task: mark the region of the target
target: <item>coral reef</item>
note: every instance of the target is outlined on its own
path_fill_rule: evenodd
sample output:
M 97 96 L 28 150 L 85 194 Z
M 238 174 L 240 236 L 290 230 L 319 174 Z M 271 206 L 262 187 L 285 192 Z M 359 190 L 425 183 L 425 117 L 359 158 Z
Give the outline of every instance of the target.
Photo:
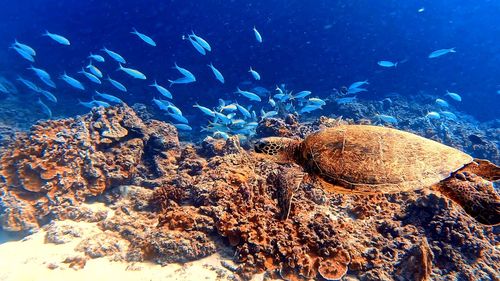
M 160 121 L 142 120 L 127 106 L 96 109 L 83 117 L 40 123 L 34 126 L 29 133 L 19 135 L 2 156 L 0 170 L 3 180 L 0 184 L 2 194 L 0 209 L 3 227 L 13 232 L 34 229 L 51 221 L 65 219 L 96 222 L 106 235 L 97 233 L 92 239 L 81 242 L 77 248 L 80 254 L 68 258 L 66 263 L 75 268 L 85 266 L 86 259 L 104 256 L 131 262 L 149 260 L 162 264 L 194 260 L 228 249 L 233 252 L 236 265 L 229 265 L 242 279 L 250 279 L 254 274 L 264 272 L 269 277 L 296 280 L 318 279 L 327 280 L 495 280 L 500 269 L 498 227 L 481 226 L 453 202 L 430 190 L 392 194 L 362 195 L 327 193 L 303 176 L 303 170 L 296 165 L 276 163 L 265 157 L 244 149 L 236 136 L 224 140 L 208 137 L 198 146 L 179 143 L 175 128 Z M 261 135 L 280 135 L 300 138 L 315 130 L 359 121 L 325 118 L 304 124 L 290 117 L 286 120 L 270 119 L 262 121 L 257 131 Z M 62 243 L 78 235 L 78 230 L 62 229 L 49 231 L 46 239 L 54 243 Z M 96 200 L 107 205 L 113 213 L 93 212 L 80 203 Z
M 13 231 L 27 231 L 38 227 L 39 223 L 50 217 L 65 217 L 64 213 L 58 212 L 61 206 L 77 205 L 88 197 L 100 195 L 111 186 L 125 184 L 133 179 L 138 172 L 140 165 L 151 165 L 149 157 L 155 157 L 154 150 L 178 144 L 176 131 L 172 126 L 154 121 L 144 124 L 129 107 L 116 107 L 109 110 L 95 109 L 89 114 L 73 119 L 65 119 L 38 123 L 32 127 L 30 133 L 20 133 L 2 155 L 0 161 L 0 174 L 2 178 L 0 185 L 2 212 L 0 219 L 3 228 Z M 144 157 L 144 151 L 150 153 Z

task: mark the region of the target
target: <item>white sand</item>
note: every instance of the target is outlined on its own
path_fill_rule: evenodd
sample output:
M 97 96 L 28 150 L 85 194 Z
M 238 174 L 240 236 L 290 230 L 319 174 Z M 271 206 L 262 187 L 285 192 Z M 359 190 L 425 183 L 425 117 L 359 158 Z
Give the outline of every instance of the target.
M 0 280 L 26 281 L 30 280 L 73 281 L 84 280 L 88 281 L 109 280 L 125 281 L 130 280 L 138 281 L 143 280 L 227 280 L 227 278 L 218 278 L 214 268 L 220 269 L 229 275 L 232 273 L 221 266 L 221 257 L 216 254 L 209 257 L 182 265 L 174 264 L 163 267 L 159 265 L 145 262 L 137 263 L 115 262 L 106 257 L 88 260 L 84 268 L 79 270 L 69 268 L 68 264 L 62 262 L 68 257 L 83 256 L 83 253 L 73 250 L 85 238 L 102 232 L 95 223 L 87 223 L 68 221 L 61 221 L 55 223 L 70 225 L 83 229 L 82 237 L 75 238 L 64 244 L 45 243 L 46 230 L 42 230 L 19 241 L 11 241 L 0 245 Z M 49 264 L 58 265 L 56 269 L 48 269 Z M 129 266 L 135 268 L 127 270 Z

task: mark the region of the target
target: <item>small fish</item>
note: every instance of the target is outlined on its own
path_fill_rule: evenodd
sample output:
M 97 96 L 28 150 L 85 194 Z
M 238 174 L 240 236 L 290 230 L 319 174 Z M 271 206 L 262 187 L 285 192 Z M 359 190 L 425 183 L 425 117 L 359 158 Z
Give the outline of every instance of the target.
M 447 107 L 449 106 L 448 102 L 445 101 L 445 100 L 437 98 L 435 101 L 435 103 L 442 107 Z
M 188 40 L 192 45 L 200 54 L 205 55 L 206 55 L 206 51 L 199 43 L 194 40 L 193 40 L 191 36 L 188 36 L 187 38 Z M 185 38 L 184 36 L 183 38 Z
M 167 98 L 172 99 L 173 97 L 170 91 L 158 84 L 156 80 L 154 80 L 154 83 L 148 86 L 155 87 L 160 94 Z
M 123 103 L 123 101 L 119 98 L 109 94 L 103 93 L 101 93 L 96 90 L 95 92 L 97 96 L 98 96 L 108 101 L 115 103 Z
M 96 106 L 96 104 L 92 101 L 88 102 L 84 102 L 79 99 L 78 100 L 78 104 L 82 105 L 83 106 L 88 108 L 92 108 Z
M 448 119 L 453 120 L 457 120 L 457 116 L 453 113 L 448 111 L 441 111 L 440 114 L 441 115 L 445 118 Z
M 311 98 L 307 100 L 309 101 L 308 102 L 312 104 L 317 104 L 323 106 L 321 105 L 326 105 L 326 102 L 323 100 L 319 98 Z
M 168 115 L 177 121 L 184 124 L 188 124 L 189 122 L 185 117 L 179 114 L 173 113 L 168 113 Z
M 272 117 L 278 115 L 278 112 L 276 111 L 270 111 L 266 112 L 263 110 L 261 110 L 261 118 L 264 119 Z
M 105 52 L 112 58 L 116 61 L 122 64 L 126 64 L 126 63 L 125 59 L 122 56 L 115 52 L 110 50 L 105 47 L 104 46 L 101 50 Z
M 216 116 L 215 117 L 219 119 L 225 124 L 231 124 L 231 119 L 227 117 L 227 116 L 223 114 L 218 112 L 214 112 Z
M 94 99 L 89 102 L 84 102 L 78 99 L 80 105 L 82 105 L 88 108 L 92 108 L 101 106 L 106 108 L 112 106 L 108 103 L 107 102 L 94 100 Z
M 67 83 L 71 86 L 77 89 L 81 90 L 85 90 L 85 88 L 81 82 L 74 78 L 66 74 L 66 72 L 64 72 L 64 74 L 60 76 L 60 80 L 61 79 Z
M 441 49 L 434 51 L 433 52 L 429 54 L 428 58 L 434 58 L 439 57 L 446 54 L 451 53 L 456 53 L 456 52 L 455 48 L 450 48 L 448 49 Z
M 103 101 L 96 100 L 93 100 L 93 102 L 96 106 L 100 107 L 99 106 L 105 107 L 106 108 L 112 106 L 108 103 Z
M 168 111 L 168 104 L 166 104 L 162 101 L 158 99 L 153 98 L 153 100 L 152 101 L 157 105 L 159 109 L 164 111 Z
M 164 101 L 164 103 L 167 103 L 167 109 L 171 111 L 173 113 L 179 115 L 183 115 L 181 110 L 172 103 L 167 101 Z
M 208 121 L 209 125 L 206 127 L 202 127 L 202 130 L 200 131 L 207 131 L 212 132 L 216 130 L 226 131 L 230 131 L 229 130 L 226 125 L 212 122 Z
M 52 118 L 52 113 L 49 107 L 42 102 L 40 98 L 39 98 L 37 102 L 40 106 L 43 112 L 47 115 L 49 119 Z
M 215 117 L 215 112 L 208 108 L 200 105 L 197 103 L 192 107 L 197 107 L 199 109 L 205 114 L 212 117 Z
M 350 94 L 356 94 L 356 93 L 368 91 L 367 89 L 363 88 L 352 88 L 354 89 L 349 89 L 347 93 Z
M 275 94 L 273 97 L 278 100 L 282 102 L 283 101 L 287 100 L 288 98 L 288 96 L 283 93 L 277 93 L 279 94 Z
M 222 139 L 226 140 L 230 137 L 229 136 L 226 132 L 219 131 L 215 131 L 212 136 L 217 139 Z
M 57 34 L 51 33 L 50 32 L 46 30 L 44 34 L 41 35 L 46 36 L 48 36 L 49 37 L 60 44 L 65 45 L 70 45 L 70 41 L 66 38 L 62 36 Z
M 389 68 L 390 67 L 396 67 L 398 63 L 399 62 L 394 62 L 396 63 L 389 61 L 379 61 L 376 63 L 380 66 Z
M 88 63 L 90 64 L 85 67 L 90 70 L 91 73 L 100 78 L 104 77 L 103 76 L 102 72 L 95 66 L 91 64 L 93 63 L 91 62 Z
M 241 114 L 245 117 L 247 118 L 251 118 L 251 114 L 245 107 L 240 105 L 237 103 L 236 102 L 236 106 Z
M 251 92 L 247 91 L 243 91 L 238 88 L 236 93 L 238 93 L 242 95 L 252 101 L 261 101 L 261 98 L 257 95 Z
M 387 123 L 393 124 L 397 124 L 398 122 L 398 121 L 394 116 L 382 114 L 376 114 L 375 117 L 380 120 Z
M 313 111 L 318 109 L 322 109 L 321 106 L 322 105 L 316 104 L 305 105 L 302 109 L 300 109 L 299 113 L 309 113 Z
M 363 80 L 365 81 L 358 81 L 351 84 L 348 88 L 348 90 L 351 90 L 357 88 L 366 84 L 369 84 L 368 80 Z
M 233 128 L 236 127 L 241 128 L 242 126 L 243 128 L 246 123 L 246 121 L 242 119 L 233 119 L 231 124 Z
M 271 98 L 270 97 L 268 102 L 272 107 L 276 107 L 276 102 Z
M 308 96 L 313 92 L 310 91 L 300 91 L 302 92 L 298 92 L 296 95 L 292 96 L 292 99 L 297 99 L 304 98 Z
M 425 7 L 421 7 L 423 8 L 418 9 L 418 13 L 421 13 L 425 11 Z
M 187 131 L 191 131 L 192 129 L 192 127 L 186 124 L 174 124 L 172 125 L 178 129 L 178 130 Z
M 51 77 L 49 73 L 42 69 L 34 67 L 35 66 L 30 66 L 30 67 L 26 69 L 28 69 L 32 70 L 38 77 L 43 78 L 41 77 L 50 79 Z
M 210 51 L 211 51 L 211 47 L 209 43 L 205 40 L 202 38 L 198 36 L 197 36 L 193 31 L 191 35 L 188 36 L 194 38 L 198 44 L 202 46 L 205 50 Z
M 131 33 L 136 35 L 142 40 L 148 44 L 152 46 L 156 46 L 156 44 L 154 40 L 150 37 L 144 34 L 137 31 L 135 27 L 134 27 L 132 32 Z
M 93 82 L 97 84 L 101 84 L 101 83 L 100 79 L 93 74 L 91 73 L 86 72 L 82 66 L 82 70 L 77 73 L 79 73 L 83 74 L 92 82 Z
M 0 92 L 2 92 L 6 94 L 9 94 L 10 92 L 1 82 L 0 85 Z
M 263 97 L 268 95 L 270 92 L 269 90 L 263 87 L 259 86 L 252 88 L 252 91 L 259 95 L 259 96 L 263 96 Z
M 92 53 L 90 53 L 88 57 L 90 59 L 92 59 L 98 62 L 105 62 L 105 60 L 103 56 L 94 54 Z
M 135 69 L 124 67 L 123 67 L 120 62 L 118 70 L 116 71 L 120 70 L 124 72 L 130 76 L 134 78 L 139 79 L 145 80 L 146 78 L 146 76 L 142 73 L 139 71 Z
M 16 47 L 14 46 L 9 48 L 13 49 L 20 55 L 25 59 L 31 62 L 33 62 L 35 61 L 34 57 L 24 50 L 18 47 Z
M 50 87 L 55 88 L 56 88 L 56 85 L 54 81 L 51 81 L 53 80 L 47 77 L 42 77 L 44 76 L 40 77 L 39 77 L 42 82 L 43 82 Z
M 194 81 L 196 81 L 195 77 L 191 72 L 184 68 L 180 67 L 175 63 L 174 65 L 174 69 L 175 67 L 180 73 L 186 77 L 190 78 Z
M 440 114 L 434 111 L 430 112 L 428 112 L 425 117 L 429 119 L 439 119 L 441 118 Z
M 254 128 L 256 128 L 258 126 L 258 122 L 249 122 L 248 124 L 247 122 L 247 127 Z
M 107 79 L 114 87 L 123 92 L 127 92 L 127 90 L 125 86 L 121 83 L 113 79 L 112 79 L 108 74 Z
M 25 79 L 20 76 L 18 76 L 17 80 L 24 84 L 27 87 L 32 90 L 36 92 L 39 92 L 40 90 L 38 86 L 34 83 L 26 79 Z
M 255 37 L 257 41 L 257 42 L 262 43 L 263 40 L 261 35 L 258 30 L 257 30 L 255 26 L 254 25 L 253 29 Z
M 447 93 L 445 95 L 449 96 L 451 98 L 456 101 L 461 102 L 462 100 L 462 99 L 460 95 L 456 93 L 450 92 L 447 90 Z
M 36 56 L 36 51 L 31 47 L 25 44 L 23 44 L 17 41 L 17 39 L 15 39 L 15 42 L 11 45 L 14 47 L 16 47 L 23 50 L 23 51 L 27 53 L 31 56 L 33 57 Z
M 51 92 L 41 89 L 40 88 L 39 93 L 40 93 L 44 96 L 49 100 L 55 103 L 57 103 L 57 99 L 55 95 L 54 96 Z
M 355 96 L 351 97 L 347 97 L 339 98 L 335 99 L 335 102 L 340 105 L 350 104 L 351 103 L 355 103 L 357 99 L 357 97 Z
M 224 84 L 225 81 L 223 76 L 220 71 L 216 68 L 214 67 L 212 63 L 211 63 L 207 66 L 210 67 L 215 76 L 215 78 L 223 84 Z
M 255 80 L 259 80 L 261 79 L 260 74 L 256 71 L 252 69 L 252 68 L 251 66 L 249 71 L 252 75 Z
M 196 79 L 192 77 L 183 77 L 175 80 L 168 80 L 171 86 L 175 84 L 185 84 L 192 83 L 196 81 Z
M 233 112 L 237 110 L 237 108 L 236 104 L 231 104 L 224 106 L 220 108 L 221 113 L 222 111 L 226 111 Z

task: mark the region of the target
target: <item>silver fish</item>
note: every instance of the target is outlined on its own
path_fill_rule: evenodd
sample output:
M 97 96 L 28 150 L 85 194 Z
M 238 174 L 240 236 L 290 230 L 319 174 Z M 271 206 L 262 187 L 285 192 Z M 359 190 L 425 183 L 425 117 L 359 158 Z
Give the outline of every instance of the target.
M 49 37 L 58 43 L 64 45 L 70 45 L 70 41 L 66 38 L 62 36 L 57 34 L 51 33 L 50 32 L 46 30 L 44 34 L 41 35 L 46 36 L 48 36 Z
M 429 54 L 428 58 L 434 58 L 439 57 L 446 54 L 451 53 L 456 53 L 456 52 L 455 48 L 450 48 L 448 49 L 441 49 L 434 51 L 433 52 Z
M 142 40 L 148 44 L 152 46 L 156 46 L 156 44 L 154 40 L 150 37 L 144 34 L 137 31 L 135 27 L 134 27 L 132 32 L 131 33 L 136 35 Z

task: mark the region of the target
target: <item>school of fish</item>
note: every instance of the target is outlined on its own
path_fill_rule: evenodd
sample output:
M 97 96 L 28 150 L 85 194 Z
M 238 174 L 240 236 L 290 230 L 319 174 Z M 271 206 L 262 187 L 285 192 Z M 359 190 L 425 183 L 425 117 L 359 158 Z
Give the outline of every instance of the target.
M 232 135 L 238 135 L 242 140 L 250 138 L 254 135 L 259 121 L 276 116 L 283 117 L 289 113 L 301 115 L 323 109 L 328 100 L 313 96 L 311 91 L 303 90 L 296 93 L 286 88 L 286 84 L 280 84 L 272 91 L 260 86 L 244 89 L 236 85 L 233 99 L 220 99 L 216 107 L 198 101 L 193 105 L 207 121 L 207 125 L 201 127 L 201 131 L 209 133 L 215 138 L 227 139 Z M 106 47 L 88 54 L 89 63 L 74 74 L 65 72 L 60 73 L 58 77 L 65 85 L 57 85 L 51 74 L 39 67 L 35 66 L 36 50 L 28 45 L 15 39 L 10 47 L 21 57 L 30 62 L 29 69 L 38 82 L 44 83 L 45 89 L 33 81 L 19 75 L 17 80 L 28 90 L 38 94 L 37 103 L 48 118 L 52 118 L 51 105 L 57 103 L 57 97 L 49 89 L 53 91 L 59 87 L 69 87 L 74 90 L 91 92 L 91 99 L 85 101 L 79 100 L 79 105 L 89 108 L 123 103 L 125 98 L 103 92 L 92 88 L 103 84 L 103 79 L 119 92 L 126 93 L 127 89 L 124 83 L 117 80 L 112 73 L 103 74 L 98 64 L 112 63 L 117 65 L 116 71 L 123 71 L 130 79 L 147 80 L 147 76 L 139 70 L 128 66 L 124 57 L 117 52 Z M 161 110 L 171 120 L 173 125 L 180 131 L 189 131 L 193 130 L 188 119 L 184 116 L 182 110 L 173 103 L 174 96 L 171 91 L 155 80 L 147 86 L 155 88 L 157 95 L 152 100 L 152 104 Z M 442 97 L 435 100 L 436 111 L 428 112 L 424 117 L 430 120 L 442 119 L 456 120 L 456 115 L 449 110 L 450 102 L 462 102 L 460 94 L 447 91 Z M 369 80 L 353 82 L 347 89 L 345 95 L 334 100 L 338 104 L 356 103 L 358 95 L 368 91 Z M 212 51 L 212 47 L 207 40 L 191 31 L 189 35 L 183 35 L 182 39 L 188 42 L 198 54 L 204 55 Z M 170 86 L 197 82 L 195 75 L 186 68 L 174 63 L 173 68 L 179 72 L 179 77 L 167 80 Z M 46 30 L 42 35 L 63 46 L 71 46 L 70 40 L 64 36 Z M 375 123 L 398 124 L 398 117 L 384 113 L 379 113 L 372 118 Z M 133 26 L 131 33 L 144 43 L 152 47 L 158 46 L 152 37 L 140 32 Z M 222 84 L 226 83 L 222 71 L 212 63 L 207 65 L 216 80 Z M 455 47 L 432 51 L 427 58 L 432 59 L 456 52 Z M 406 61 L 395 62 L 387 60 L 381 60 L 376 63 L 382 68 L 397 68 L 398 64 Z M 248 71 L 253 81 L 261 81 L 262 77 L 256 69 L 250 66 Z M 263 37 L 254 25 L 253 32 L 257 46 L 263 44 Z M 8 81 L 0 81 L 0 92 L 9 93 Z

